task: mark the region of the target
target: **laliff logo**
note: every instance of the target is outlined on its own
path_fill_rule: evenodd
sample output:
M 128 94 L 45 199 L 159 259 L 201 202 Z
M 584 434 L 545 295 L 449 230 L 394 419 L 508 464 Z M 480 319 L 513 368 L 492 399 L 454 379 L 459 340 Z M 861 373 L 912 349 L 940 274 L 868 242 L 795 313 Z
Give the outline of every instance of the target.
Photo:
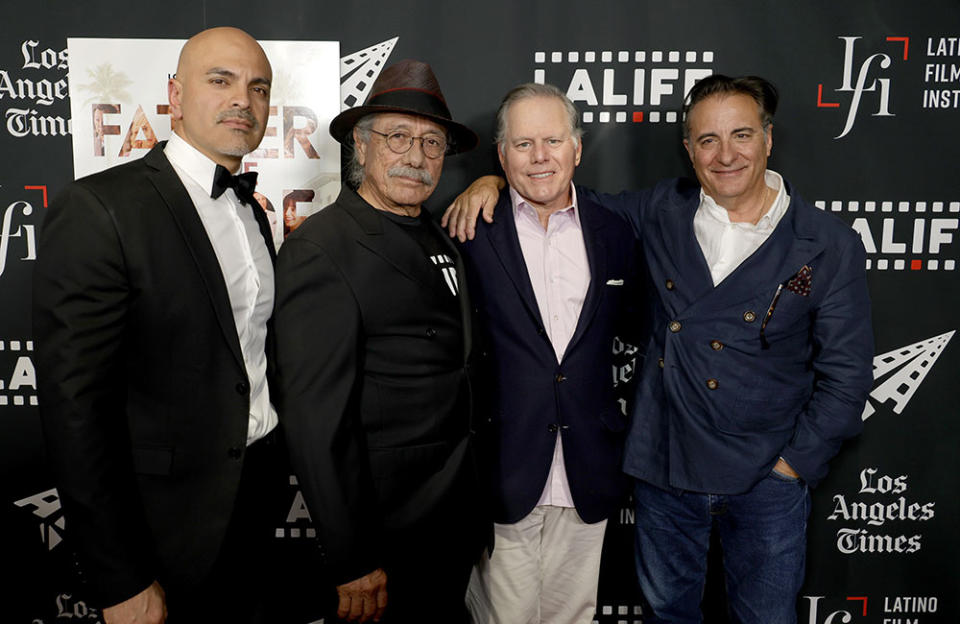
M 33 342 L 16 340 L 4 341 L 0 339 L 0 407 L 15 406 L 36 406 L 38 402 L 36 391 L 37 386 L 35 369 L 31 357 L 33 350 Z
M 534 53 L 534 82 L 553 84 L 564 90 L 569 98 L 582 109 L 582 123 L 638 123 L 646 121 L 650 123 L 675 123 L 681 120 L 681 112 L 685 95 L 697 81 L 713 73 L 714 51 L 621 50 L 617 51 L 538 51 Z
M 55 488 L 13 502 L 16 506 L 29 509 L 40 521 L 40 528 L 41 538 L 48 550 L 52 550 L 60 544 L 63 539 L 62 535 L 65 525 L 65 520 L 61 508 L 60 498 Z
M 861 105 L 865 103 L 865 93 L 872 101 L 871 106 L 875 106 L 875 111 L 869 114 L 878 117 L 893 117 L 890 106 L 891 80 L 886 71 L 892 67 L 895 58 L 899 61 L 901 57 L 897 48 L 902 48 L 902 61 L 907 61 L 909 57 L 909 37 L 893 36 L 886 37 L 886 43 L 890 48 L 864 56 L 857 43 L 861 36 L 841 36 L 844 46 L 843 76 L 841 86 L 833 91 L 840 93 L 851 93 L 843 129 L 835 139 L 843 138 L 852 130 L 858 115 Z M 823 83 L 818 85 L 817 107 L 822 108 L 841 108 L 840 102 L 825 102 L 823 96 Z
M 874 359 L 874 379 L 879 380 L 888 375 L 889 377 L 874 387 L 865 406 L 862 417 L 864 421 L 875 413 L 876 409 L 871 401 L 882 404 L 892 400 L 894 413 L 901 414 L 955 333 L 955 330 L 913 344 L 878 355 Z
M 26 218 L 33 216 L 35 221 L 39 215 L 34 215 L 35 211 L 32 203 L 24 200 L 18 200 L 10 204 L 4 209 L 0 223 L 0 277 L 4 273 L 8 260 L 11 256 L 22 261 L 32 261 L 36 259 L 36 229 L 34 223 L 26 223 Z M 47 191 L 46 186 L 24 186 L 25 190 L 42 192 L 42 207 L 47 208 Z
M 850 226 L 859 233 L 868 257 L 866 264 L 867 270 L 922 271 L 954 271 L 957 267 L 957 261 L 960 250 L 955 239 L 960 223 L 960 201 L 932 201 L 818 200 L 813 203 L 818 208 L 836 213 L 846 213 L 852 221 Z

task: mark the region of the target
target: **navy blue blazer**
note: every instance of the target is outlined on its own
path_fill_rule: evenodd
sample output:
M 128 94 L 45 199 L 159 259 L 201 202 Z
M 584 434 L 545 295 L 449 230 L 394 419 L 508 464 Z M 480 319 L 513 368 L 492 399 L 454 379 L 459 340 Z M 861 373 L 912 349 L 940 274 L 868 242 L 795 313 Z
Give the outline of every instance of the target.
M 694 232 L 693 219 L 699 203 L 700 186 L 688 180 L 668 180 L 647 191 L 601 197 L 602 204 L 629 220 L 641 242 L 656 294 L 646 361 L 640 377 L 624 461 L 625 472 L 660 487 L 725 494 L 744 493 L 768 473 L 781 455 L 811 487 L 824 477 L 843 440 L 860 432 L 862 411 L 872 383 L 873 340 L 863 245 L 857 233 L 837 218 L 804 202 L 788 184 L 791 205 L 767 241 L 715 288 Z M 786 286 L 805 265 L 810 271 L 809 292 L 801 295 Z M 780 285 L 780 295 L 761 337 L 761 326 Z
M 518 240 L 508 189 L 501 193 L 494 224 L 478 223 L 476 238 L 462 246 L 481 344 L 485 392 L 480 405 L 490 425 L 489 462 L 495 501 L 494 521 L 512 524 L 527 515 L 536 505 L 545 486 L 558 433 L 562 439 L 565 468 L 576 508 L 583 521 L 593 523 L 606 518 L 623 495 L 622 445 L 627 423 L 615 396 L 612 349 L 615 335 L 630 340 L 641 321 L 632 315 L 640 278 L 636 241 L 625 222 L 578 194 L 578 207 L 590 272 L 590 284 L 574 334 L 559 364 L 543 323 Z

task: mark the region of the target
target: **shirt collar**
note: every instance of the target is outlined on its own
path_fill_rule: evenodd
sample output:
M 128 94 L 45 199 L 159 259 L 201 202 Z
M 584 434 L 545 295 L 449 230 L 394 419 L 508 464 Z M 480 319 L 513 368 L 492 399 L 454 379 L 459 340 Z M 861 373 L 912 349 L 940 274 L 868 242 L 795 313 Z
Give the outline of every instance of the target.
M 776 172 L 768 169 L 765 173 L 764 180 L 766 185 L 777 192 L 776 198 L 770 208 L 759 220 L 756 225 L 745 223 L 737 223 L 737 225 L 760 231 L 772 231 L 780 221 L 789 206 L 789 196 L 786 191 L 782 176 Z M 727 210 L 715 202 L 713 198 L 705 194 L 701 186 L 700 197 L 700 209 L 713 219 L 725 224 L 731 224 Z
M 214 174 L 218 165 L 174 132 L 170 137 L 164 149 L 164 153 L 170 162 L 209 194 L 213 186 Z
M 514 219 L 517 219 L 521 213 L 527 212 L 535 219 L 539 220 L 535 209 L 511 186 L 509 190 L 513 212 Z M 572 218 L 577 227 L 581 228 L 576 189 L 572 180 L 570 184 L 572 202 L 570 206 L 556 212 L 551 217 L 558 215 L 565 215 L 560 218 Z

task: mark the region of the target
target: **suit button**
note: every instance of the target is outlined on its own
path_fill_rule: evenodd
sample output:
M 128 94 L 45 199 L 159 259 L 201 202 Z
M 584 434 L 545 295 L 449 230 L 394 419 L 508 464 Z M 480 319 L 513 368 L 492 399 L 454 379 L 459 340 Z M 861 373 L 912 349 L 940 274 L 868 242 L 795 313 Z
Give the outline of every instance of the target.
M 712 340 L 710 343 L 711 348 L 716 351 L 719 351 L 723 349 L 724 345 L 720 341 L 716 340 Z
M 707 384 L 708 389 L 713 390 L 717 389 L 719 385 L 717 380 L 712 378 L 706 381 L 706 386 Z
M 426 331 L 426 335 L 431 338 L 436 336 L 438 332 L 435 328 L 428 328 Z
M 558 425 L 554 423 L 550 423 L 547 428 L 549 433 L 557 433 L 559 429 Z
M 755 321 L 756 319 L 756 314 L 752 311 L 746 311 L 743 315 L 743 320 L 746 322 L 751 323 Z
M 566 377 L 562 374 L 557 374 L 555 379 L 557 383 L 558 383 L 562 382 L 566 380 Z
M 249 385 L 245 382 L 239 382 L 236 386 L 236 392 L 241 395 L 249 393 Z
M 665 286 L 667 290 L 672 290 L 675 288 L 675 284 L 672 279 L 667 279 L 665 283 Z
M 546 333 L 544 328 L 542 327 L 538 327 L 537 330 L 537 334 L 541 336 L 544 336 Z
M 663 369 L 665 365 L 664 358 L 663 359 L 662 357 L 658 359 L 658 364 L 659 368 Z
M 232 459 L 238 459 L 242 457 L 243 452 L 242 448 L 238 447 L 233 447 L 228 450 L 228 457 Z
M 669 330 L 674 333 L 676 333 L 680 331 L 682 326 L 680 322 L 678 321 L 671 321 L 668 326 Z

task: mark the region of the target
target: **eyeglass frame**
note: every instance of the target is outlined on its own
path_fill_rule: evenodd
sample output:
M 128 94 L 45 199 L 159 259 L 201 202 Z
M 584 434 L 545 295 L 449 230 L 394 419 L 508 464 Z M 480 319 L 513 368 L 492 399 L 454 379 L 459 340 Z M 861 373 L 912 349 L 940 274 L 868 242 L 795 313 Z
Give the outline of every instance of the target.
M 409 135 L 405 132 L 397 131 L 389 133 L 385 133 L 369 128 L 370 132 L 384 137 L 386 146 L 395 154 L 405 154 L 411 150 L 416 139 L 420 139 L 421 149 L 427 158 L 436 159 L 448 154 L 452 144 L 447 138 L 439 135 L 425 135 L 417 136 Z M 438 136 L 444 141 L 444 147 L 440 154 L 434 156 L 430 156 L 423 145 L 426 138 L 434 138 Z M 390 137 L 397 135 L 406 135 L 410 138 L 406 149 L 402 151 L 397 151 L 390 143 Z

